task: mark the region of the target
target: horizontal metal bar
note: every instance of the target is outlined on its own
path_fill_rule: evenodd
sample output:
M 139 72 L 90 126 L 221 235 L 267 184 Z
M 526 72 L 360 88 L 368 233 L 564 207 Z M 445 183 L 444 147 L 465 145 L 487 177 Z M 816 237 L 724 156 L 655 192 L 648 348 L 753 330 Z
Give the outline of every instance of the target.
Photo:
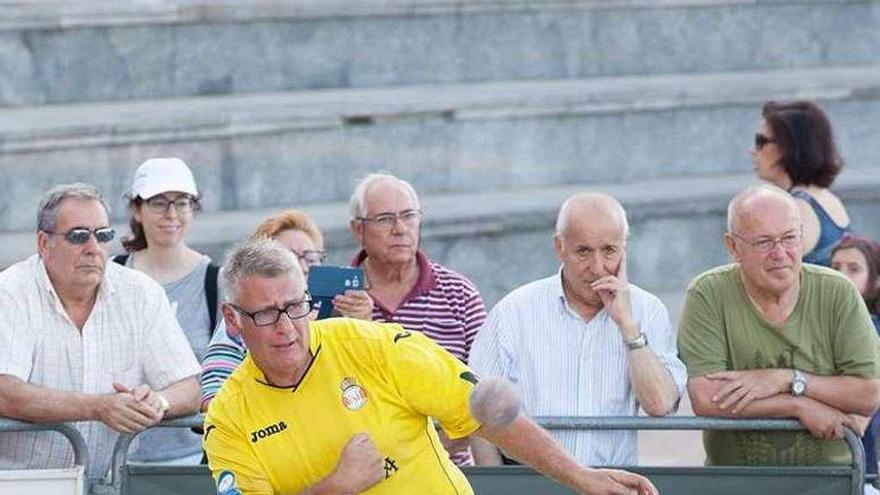
M 804 430 L 803 426 L 797 421 L 792 419 L 753 419 L 741 420 L 721 418 L 699 417 L 594 417 L 561 416 L 555 417 L 541 416 L 533 418 L 539 425 L 552 430 L 570 430 L 574 429 L 607 430 L 634 429 L 643 430 L 762 430 L 793 431 Z
M 537 423 L 550 430 L 619 430 L 623 429 L 652 430 L 728 430 L 741 431 L 748 430 L 801 431 L 806 430 L 799 421 L 792 419 L 750 419 L 740 420 L 723 418 L 701 417 L 579 417 L 572 416 L 553 417 L 534 417 Z M 844 428 L 844 439 L 852 452 L 852 495 L 862 494 L 864 481 L 864 450 L 859 436 L 848 428 Z

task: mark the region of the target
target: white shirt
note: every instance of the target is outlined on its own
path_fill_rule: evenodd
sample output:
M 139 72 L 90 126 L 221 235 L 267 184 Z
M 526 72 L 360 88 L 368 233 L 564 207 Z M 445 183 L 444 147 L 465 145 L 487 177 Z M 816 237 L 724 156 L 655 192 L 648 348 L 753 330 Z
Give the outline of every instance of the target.
M 631 385 L 627 361 L 628 350 L 616 325 L 604 309 L 587 322 L 568 306 L 559 274 L 521 286 L 506 296 L 491 310 L 472 347 L 469 364 L 479 376 L 503 376 L 513 382 L 522 398 L 525 413 L 531 416 L 636 416 L 639 406 Z M 633 319 L 647 337 L 649 345 L 672 376 L 681 395 L 686 383 L 686 368 L 677 356 L 676 339 L 666 308 L 658 298 L 630 283 L 630 296 Z M 635 431 L 589 431 L 560 430 L 550 432 L 579 462 L 588 465 L 637 465 L 637 436 Z
M 68 315 L 56 294 L 40 257 L 35 255 L 12 266 L 0 273 L 0 373 L 14 376 L 28 383 L 51 389 L 92 394 L 113 393 L 112 382 L 119 382 L 132 389 L 144 383 L 157 390 L 199 373 L 200 367 L 173 313 L 162 287 L 142 273 L 108 262 L 95 304 L 81 332 Z M 47 432 L 0 433 L 0 468 L 11 469 L 68 467 L 74 462 L 72 448 L 63 436 Z M 108 470 L 117 433 L 101 422 L 76 422 L 75 426 L 86 440 L 91 464 L 88 470 L 89 479 L 103 476 Z

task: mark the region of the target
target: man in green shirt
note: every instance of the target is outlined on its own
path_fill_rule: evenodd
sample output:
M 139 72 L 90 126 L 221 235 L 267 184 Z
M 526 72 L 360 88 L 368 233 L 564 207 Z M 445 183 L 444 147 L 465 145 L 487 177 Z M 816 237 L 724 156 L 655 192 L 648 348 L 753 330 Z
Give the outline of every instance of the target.
M 809 432 L 705 432 L 704 437 L 708 465 L 801 465 L 844 464 L 851 462 L 847 446 L 842 440 L 844 426 L 861 432 L 880 403 L 880 367 L 877 336 L 855 286 L 831 269 L 802 263 L 802 224 L 797 206 L 785 191 L 769 186 L 758 186 L 736 195 L 728 207 L 728 230 L 724 237 L 726 247 L 736 262 L 709 270 L 696 278 L 689 287 L 678 335 L 680 356 L 689 370 L 688 389 L 696 415 L 741 418 L 797 418 Z

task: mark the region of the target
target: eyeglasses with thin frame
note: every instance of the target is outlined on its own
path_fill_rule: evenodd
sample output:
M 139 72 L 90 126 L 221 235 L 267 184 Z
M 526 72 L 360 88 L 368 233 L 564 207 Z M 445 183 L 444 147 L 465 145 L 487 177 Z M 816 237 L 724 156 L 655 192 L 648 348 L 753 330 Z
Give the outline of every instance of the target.
M 300 253 L 294 250 L 290 250 L 295 254 L 299 260 L 307 266 L 311 266 L 320 265 L 325 261 L 326 257 L 326 252 L 321 250 L 305 250 Z
M 775 141 L 769 137 L 765 135 L 760 133 L 756 133 L 754 139 L 754 145 L 756 150 L 760 150 L 766 145 Z
M 292 321 L 303 318 L 309 314 L 313 308 L 311 296 L 306 291 L 304 299 L 287 305 L 282 309 L 273 308 L 252 312 L 247 311 L 236 305 L 230 303 L 230 307 L 242 314 L 251 318 L 254 322 L 256 326 L 269 326 L 277 323 L 282 313 L 286 314 L 288 318 Z
M 742 237 L 735 233 L 731 232 L 731 235 L 751 246 L 754 251 L 761 253 L 765 253 L 771 251 L 779 243 L 783 248 L 788 249 L 794 248 L 800 246 L 801 232 L 792 232 L 779 237 L 765 237 L 754 241 L 750 241 Z
M 162 195 L 156 195 L 144 201 L 148 208 L 154 213 L 159 214 L 166 214 L 172 206 L 177 213 L 191 213 L 196 207 L 197 201 L 192 197 L 185 195 L 170 199 Z
M 357 219 L 365 223 L 372 223 L 381 230 L 391 230 L 395 225 L 398 220 L 407 227 L 412 227 L 418 224 L 422 217 L 422 211 L 415 209 L 413 210 L 408 210 L 398 213 L 385 213 L 379 214 L 373 217 L 358 217 Z
M 93 234 L 98 243 L 104 244 L 112 241 L 115 237 L 115 229 L 108 227 L 104 227 L 93 229 L 82 227 L 75 227 L 66 232 L 48 231 L 43 231 L 48 234 L 55 235 L 62 235 L 67 242 L 74 245 L 80 245 L 86 243 Z

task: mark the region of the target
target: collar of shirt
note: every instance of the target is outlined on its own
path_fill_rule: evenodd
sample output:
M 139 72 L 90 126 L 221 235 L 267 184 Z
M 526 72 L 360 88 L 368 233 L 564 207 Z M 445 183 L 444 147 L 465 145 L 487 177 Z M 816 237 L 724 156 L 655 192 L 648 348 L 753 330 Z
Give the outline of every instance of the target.
M 591 318 L 586 319 L 576 312 L 571 306 L 566 297 L 563 286 L 562 266 L 561 265 L 555 277 L 556 279 L 553 285 L 554 299 L 559 302 L 559 309 L 561 313 L 575 319 L 582 321 L 588 325 L 594 322 L 601 322 L 607 317 L 607 313 L 604 307 Z
M 404 299 L 404 303 L 409 300 L 416 297 L 427 294 L 436 286 L 436 280 L 431 260 L 419 249 L 416 253 L 416 259 L 419 270 L 419 276 L 416 283 L 409 293 Z M 362 265 L 367 257 L 367 253 L 362 249 L 351 259 L 351 265 L 357 267 Z
M 50 278 L 40 255 L 34 255 L 35 259 L 37 275 L 40 286 L 53 302 L 56 311 L 62 314 L 67 315 L 67 314 Z M 116 291 L 108 276 L 108 272 L 111 268 L 109 258 L 106 263 L 103 277 L 98 289 L 96 300 L 96 307 L 99 301 L 104 302 Z

